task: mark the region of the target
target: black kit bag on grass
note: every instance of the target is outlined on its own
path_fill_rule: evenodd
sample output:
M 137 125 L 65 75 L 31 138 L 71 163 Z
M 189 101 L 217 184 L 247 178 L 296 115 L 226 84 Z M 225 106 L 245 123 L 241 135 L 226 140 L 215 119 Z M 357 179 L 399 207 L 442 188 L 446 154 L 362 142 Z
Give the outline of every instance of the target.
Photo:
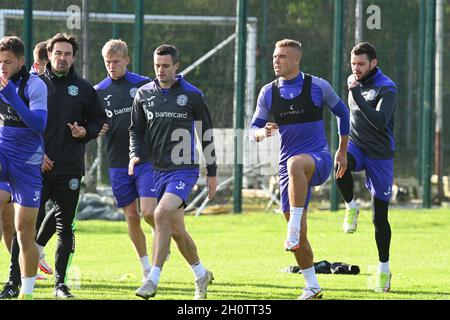
M 355 265 L 349 265 L 345 263 L 339 262 L 331 263 L 325 260 L 318 262 L 314 263 L 314 266 L 316 274 L 349 274 L 354 275 L 359 274 L 360 270 L 359 266 Z M 282 270 L 285 272 L 292 273 L 301 273 L 299 266 L 290 266 Z
M 336 274 L 347 274 L 356 275 L 360 273 L 360 269 L 359 266 L 355 265 L 349 265 L 345 263 L 340 262 L 336 262 L 332 264 L 331 265 L 330 270 L 331 268 L 331 273 Z

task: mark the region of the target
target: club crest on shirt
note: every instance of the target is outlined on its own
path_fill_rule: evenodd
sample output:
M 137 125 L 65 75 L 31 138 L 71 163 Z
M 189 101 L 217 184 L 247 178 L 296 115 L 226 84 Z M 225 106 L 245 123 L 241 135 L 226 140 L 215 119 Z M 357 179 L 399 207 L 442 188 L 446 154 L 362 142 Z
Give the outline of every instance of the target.
M 373 101 L 376 97 L 377 94 L 375 90 L 372 89 L 366 92 L 363 92 L 362 95 L 365 99 L 367 101 Z
M 77 190 L 79 187 L 80 183 L 79 179 L 75 178 L 74 178 L 69 181 L 69 188 L 72 190 Z
M 187 105 L 188 99 L 188 97 L 186 95 L 182 94 L 177 97 L 177 105 L 182 107 Z
M 68 88 L 68 94 L 72 96 L 77 96 L 79 92 L 79 88 L 75 85 L 70 85 Z
M 136 94 L 138 89 L 135 87 L 134 87 L 130 89 L 129 92 L 131 98 L 134 98 Z

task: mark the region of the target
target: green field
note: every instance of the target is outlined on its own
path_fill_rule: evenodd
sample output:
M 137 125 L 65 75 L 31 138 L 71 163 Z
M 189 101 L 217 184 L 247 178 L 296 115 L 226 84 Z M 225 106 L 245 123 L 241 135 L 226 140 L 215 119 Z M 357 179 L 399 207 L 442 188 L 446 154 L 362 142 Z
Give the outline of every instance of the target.
M 337 214 L 326 211 L 310 211 L 308 219 L 309 238 L 315 254 L 315 261 L 343 262 L 360 266 L 362 272 L 358 275 L 318 275 L 319 282 L 324 290 L 324 299 L 450 299 L 450 209 L 424 210 L 411 210 L 395 209 L 390 212 L 392 235 L 391 250 L 392 292 L 378 295 L 367 288 L 378 260 L 370 211 L 361 211 L 357 233 L 349 235 L 341 232 L 342 212 Z M 215 281 L 208 291 L 208 298 L 216 300 L 249 299 L 255 300 L 276 299 L 296 299 L 303 284 L 302 275 L 281 272 L 280 270 L 295 263 L 292 255 L 284 251 L 285 222 L 281 214 L 248 212 L 241 215 L 211 215 L 198 217 L 186 216 L 186 225 L 197 244 L 202 263 L 214 273 Z M 127 235 L 125 222 L 78 221 L 76 253 L 73 259 L 72 275 L 75 288 L 71 291 L 79 299 L 140 299 L 134 296 L 135 289 L 140 285 L 141 275 L 140 266 Z M 194 291 L 193 276 L 189 267 L 173 244 L 170 260 L 164 267 L 156 299 L 191 299 Z M 53 287 L 53 278 L 43 281 L 38 281 L 35 292 L 35 299 L 52 299 Z M 3 243 L 0 247 L 0 280 L 6 279 L 9 257 Z M 46 249 L 48 263 L 52 264 L 56 239 L 53 238 Z M 146 226 L 146 233 L 151 241 L 150 230 Z

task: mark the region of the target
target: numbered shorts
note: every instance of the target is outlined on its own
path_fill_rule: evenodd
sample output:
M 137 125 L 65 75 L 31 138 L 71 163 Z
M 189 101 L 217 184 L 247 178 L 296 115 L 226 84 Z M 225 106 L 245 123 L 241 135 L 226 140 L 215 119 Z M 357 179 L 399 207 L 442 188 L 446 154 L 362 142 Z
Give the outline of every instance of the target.
M 156 190 L 157 197 L 159 202 L 165 193 L 171 193 L 177 195 L 183 202 L 182 206 L 186 207 L 190 192 L 196 183 L 199 177 L 199 168 L 189 168 L 187 169 L 181 169 L 177 170 L 167 171 L 154 170 L 154 178 Z
M 327 180 L 330 175 L 332 169 L 333 163 L 331 156 L 329 152 L 320 152 L 316 153 L 305 153 L 312 157 L 315 162 L 315 169 L 314 173 L 309 182 L 307 195 L 304 207 L 306 209 L 308 206 L 311 196 L 311 187 L 321 185 Z M 287 165 L 279 166 L 279 177 L 281 208 L 283 212 L 290 212 L 289 196 L 288 192 L 289 182 L 289 177 L 287 167 Z
M 390 201 L 392 194 L 392 188 L 394 176 L 394 163 L 393 159 L 381 160 L 368 158 L 361 150 L 358 146 L 350 141 L 348 147 L 348 151 L 354 158 L 356 163 L 356 167 L 353 171 L 357 172 L 365 170 L 366 178 L 365 185 L 372 196 L 383 201 L 388 202 Z
M 155 187 L 153 177 L 153 172 L 151 164 L 147 162 L 148 163 L 139 164 L 135 166 L 133 176 L 128 175 L 128 167 L 109 168 L 109 172 L 110 182 L 112 187 L 113 195 L 116 201 L 116 205 L 119 209 L 127 206 L 133 202 L 139 197 L 150 197 L 155 198 L 156 196 Z

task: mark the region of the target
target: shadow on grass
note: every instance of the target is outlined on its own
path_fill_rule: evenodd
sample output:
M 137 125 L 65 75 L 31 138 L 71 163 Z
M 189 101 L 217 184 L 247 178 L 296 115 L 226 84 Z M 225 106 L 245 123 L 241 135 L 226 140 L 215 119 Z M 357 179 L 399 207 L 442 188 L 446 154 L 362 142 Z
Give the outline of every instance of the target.
M 222 282 L 215 280 L 213 284 L 208 287 L 208 293 L 209 299 L 224 300 L 253 300 L 257 299 L 266 300 L 291 300 L 296 298 L 300 293 L 301 289 L 301 285 L 286 286 L 276 284 L 262 283 Z M 133 282 L 122 282 L 103 280 L 92 282 L 86 281 L 81 283 L 81 288 L 72 290 L 73 294 L 81 299 L 101 299 L 104 291 L 107 295 L 107 299 L 115 300 L 128 299 L 140 299 L 135 296 L 134 292 L 140 285 L 139 281 Z M 450 296 L 450 292 L 442 292 L 402 290 L 394 290 L 386 294 L 378 294 L 366 288 L 343 288 L 323 287 L 326 297 L 328 292 L 333 295 L 333 300 L 348 300 L 350 297 L 343 297 L 339 298 L 340 293 L 345 293 L 354 294 L 355 297 L 369 300 L 378 299 L 413 299 L 418 296 L 423 295 L 435 299 L 448 299 Z M 185 282 L 177 281 L 164 281 L 160 283 L 157 298 L 178 300 L 183 299 L 190 299 L 194 293 L 194 283 L 190 281 Z M 38 282 L 37 289 L 48 297 L 43 299 L 53 299 L 53 281 Z
M 398 290 L 392 290 L 389 292 L 384 294 L 389 296 L 392 295 L 406 295 L 411 296 L 424 295 L 445 296 L 447 296 L 446 295 L 450 297 L 450 292 L 442 292 L 420 291 Z M 327 288 L 323 288 L 324 291 L 335 292 L 333 291 L 340 292 L 353 292 L 370 294 L 377 295 L 381 295 L 378 293 L 376 293 L 369 289 L 345 289 Z
M 108 235 L 127 234 L 127 226 L 125 222 L 123 223 L 112 222 L 111 225 L 106 224 L 101 226 L 95 226 L 87 225 L 77 226 L 76 234 L 89 234 L 90 236 L 95 235 Z
M 274 284 L 227 282 L 220 282 L 216 281 L 208 287 L 208 298 L 212 300 L 293 300 L 300 294 L 301 290 L 300 286 L 283 286 Z M 73 294 L 80 299 L 102 299 L 102 292 L 107 292 L 107 300 L 114 300 L 133 299 L 140 300 L 134 293 L 140 284 L 124 283 L 103 280 L 105 281 L 87 282 L 82 283 L 81 288 L 72 291 Z M 433 297 L 435 299 L 448 299 L 450 292 L 444 292 L 440 293 L 427 291 L 396 290 L 386 294 L 378 294 L 366 288 L 359 289 L 353 288 L 346 289 L 327 287 L 322 288 L 327 297 L 329 292 L 333 296 L 331 300 L 349 300 L 349 297 L 340 297 L 339 293 L 345 293 L 354 294 L 356 299 L 371 300 L 386 299 L 391 300 L 402 299 L 414 299 L 415 296 L 422 295 Z M 194 293 L 194 284 L 190 282 L 169 281 L 160 283 L 159 290 L 156 299 L 180 300 L 191 299 Z M 51 290 L 47 299 L 53 299 L 53 283 L 47 283 L 44 284 L 40 283 L 39 288 L 44 290 L 47 295 L 47 290 Z
M 208 297 L 220 300 L 228 300 L 239 299 L 243 300 L 266 299 L 294 299 L 299 293 L 301 289 L 290 287 L 267 284 L 251 284 L 224 282 L 215 282 L 208 287 Z M 97 296 L 100 291 L 108 292 L 109 299 L 114 299 L 116 295 L 119 300 L 122 296 L 126 298 L 134 297 L 134 293 L 140 284 L 133 285 L 129 283 L 121 283 L 104 281 L 98 282 L 94 283 L 87 282 L 82 284 L 81 289 L 73 291 L 74 295 L 79 294 L 89 299 L 89 295 Z M 195 288 L 193 283 L 189 282 L 161 282 L 158 288 L 158 297 L 170 296 L 180 297 L 180 299 L 185 299 L 193 296 Z M 280 289 L 286 292 L 279 292 Z M 262 292 L 261 289 L 267 289 Z

